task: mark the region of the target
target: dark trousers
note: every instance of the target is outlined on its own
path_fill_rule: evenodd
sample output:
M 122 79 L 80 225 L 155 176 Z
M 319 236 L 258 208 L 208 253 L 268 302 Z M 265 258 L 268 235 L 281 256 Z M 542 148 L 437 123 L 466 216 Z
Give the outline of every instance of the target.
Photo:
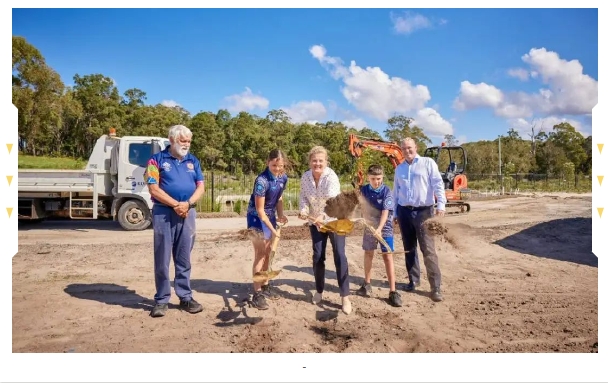
M 397 212 L 399 225 L 405 253 L 405 258 L 406 268 L 410 282 L 420 283 L 420 269 L 419 260 L 417 252 L 418 241 L 423 255 L 424 262 L 431 288 L 439 288 L 441 285 L 441 274 L 433 236 L 425 229 L 423 223 L 428 219 L 432 217 L 433 211 L 432 207 L 413 209 L 398 205 Z
M 312 239 L 313 257 L 313 268 L 317 293 L 323 293 L 325 285 L 325 266 L 327 241 L 329 237 L 333 252 L 334 264 L 336 269 L 337 279 L 341 297 L 349 296 L 350 292 L 350 285 L 348 264 L 345 252 L 345 236 L 338 235 L 334 233 L 325 233 L 319 232 L 318 228 L 314 225 L 310 225 L 310 230 Z
M 174 286 L 176 295 L 183 301 L 188 301 L 192 299 L 192 293 L 190 285 L 191 262 L 190 258 L 195 240 L 195 225 L 196 213 L 195 209 L 190 209 L 188 216 L 184 219 L 177 215 L 172 208 L 161 206 L 154 206 L 152 211 L 154 236 L 154 267 L 156 291 L 154 298 L 157 304 L 169 303 L 171 293 L 171 288 L 169 278 L 169 270 L 171 258 L 173 258 L 175 270 Z

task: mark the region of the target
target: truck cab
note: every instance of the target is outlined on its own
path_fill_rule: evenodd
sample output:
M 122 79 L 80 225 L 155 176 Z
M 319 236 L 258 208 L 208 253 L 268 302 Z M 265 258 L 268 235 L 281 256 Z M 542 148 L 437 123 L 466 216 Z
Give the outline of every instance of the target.
M 114 185 L 113 195 L 114 199 L 111 210 L 113 218 L 121 223 L 123 228 L 149 226 L 151 219 L 150 211 L 153 205 L 149 191 L 144 178 L 147 163 L 152 155 L 159 152 L 169 146 L 169 140 L 156 137 L 134 136 L 128 136 L 120 139 L 120 143 L 112 149 L 118 153 L 113 153 L 111 158 L 111 178 Z
M 119 222 L 125 230 L 143 230 L 151 226 L 151 215 L 152 201 L 144 177 L 147 162 L 152 155 L 161 151 L 169 145 L 169 140 L 161 137 L 139 136 L 116 137 L 112 130 L 109 135 L 102 135 L 96 143 L 84 170 L 40 170 L 34 169 L 20 170 L 18 175 L 19 209 L 19 220 L 37 221 L 51 217 L 62 217 L 74 219 L 87 219 L 110 218 Z

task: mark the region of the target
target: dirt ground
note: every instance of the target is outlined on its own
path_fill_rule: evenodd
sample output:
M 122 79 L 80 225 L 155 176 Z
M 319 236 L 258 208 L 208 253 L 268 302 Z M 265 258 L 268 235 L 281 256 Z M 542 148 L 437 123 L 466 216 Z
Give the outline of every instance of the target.
M 273 282 L 282 295 L 279 301 L 269 301 L 270 310 L 259 311 L 245 304 L 251 289 L 252 247 L 236 227 L 220 228 L 221 219 L 204 219 L 197 222 L 197 240 L 192 256 L 192 286 L 195 298 L 204 305 L 204 312 L 194 315 L 176 309 L 177 298 L 173 295 L 169 313 L 163 318 L 149 317 L 154 291 L 152 231 L 124 232 L 113 222 L 49 222 L 22 228 L 19 233 L 19 252 L 13 259 L 13 295 L 12 300 L 13 352 L 598 352 L 598 263 L 591 251 L 591 196 L 561 195 L 474 201 L 469 215 L 444 217 L 441 221 L 448 232 L 436 238 L 443 279 L 444 302 L 435 303 L 429 299 L 429 286 L 421 258 L 423 284 L 416 293 L 401 292 L 405 306 L 396 309 L 387 304 L 388 290 L 382 257 L 374 259 L 373 272 L 374 298 L 365 298 L 354 295 L 364 276 L 360 228 L 347 238 L 353 310 L 349 316 L 342 313 L 331 251 L 328 251 L 326 297 L 318 307 L 310 302 L 314 288 L 311 264 L 311 245 L 307 229 L 297 217 L 290 217 L 291 226 L 284 228 L 274 264 L 283 271 Z M 398 284 L 407 282 L 403 253 L 394 255 Z M 403 249 L 397 233 L 396 252 Z

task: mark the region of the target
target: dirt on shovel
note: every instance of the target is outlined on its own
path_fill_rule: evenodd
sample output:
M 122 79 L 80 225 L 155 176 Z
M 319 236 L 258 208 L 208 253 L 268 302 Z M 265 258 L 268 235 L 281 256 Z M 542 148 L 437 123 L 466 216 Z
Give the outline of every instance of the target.
M 340 194 L 335 197 L 328 199 L 324 210 L 327 215 L 334 218 L 341 219 L 351 219 L 356 209 L 360 202 L 360 194 L 357 190 L 353 190 L 340 193 Z

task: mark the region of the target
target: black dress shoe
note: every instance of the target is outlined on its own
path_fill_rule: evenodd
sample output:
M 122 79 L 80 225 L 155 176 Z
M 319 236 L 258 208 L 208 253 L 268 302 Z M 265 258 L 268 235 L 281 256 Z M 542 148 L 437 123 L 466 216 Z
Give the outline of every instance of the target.
M 431 299 L 436 302 L 439 302 L 443 301 L 443 296 L 439 288 L 435 288 L 434 290 L 433 288 L 431 295 Z
M 421 284 L 413 282 L 409 282 L 403 286 L 404 291 L 414 291 L 416 287 L 417 287 Z

